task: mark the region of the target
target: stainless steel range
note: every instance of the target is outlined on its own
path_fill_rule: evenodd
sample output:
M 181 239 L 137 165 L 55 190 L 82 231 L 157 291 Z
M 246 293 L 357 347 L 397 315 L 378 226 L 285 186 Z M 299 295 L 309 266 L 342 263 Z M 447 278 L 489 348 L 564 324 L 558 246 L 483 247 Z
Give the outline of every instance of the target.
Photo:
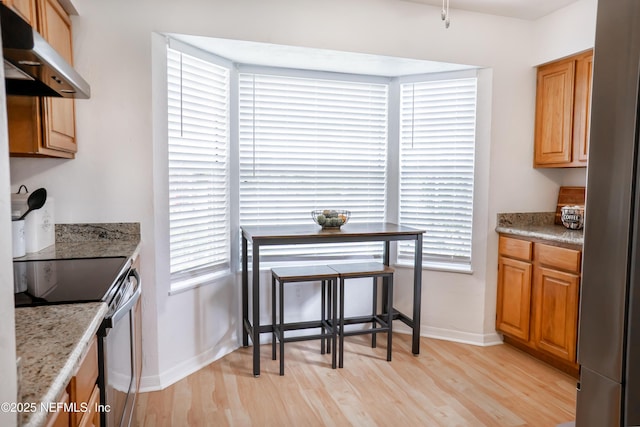
M 101 403 L 109 410 L 101 413 L 101 425 L 109 427 L 130 426 L 138 388 L 140 366 L 139 362 L 140 337 L 137 332 L 139 319 L 134 309 L 141 295 L 141 279 L 127 257 L 106 257 L 104 258 L 86 258 L 42 260 L 14 261 L 15 307 L 25 306 L 102 301 L 108 304 L 108 311 L 98 331 L 99 357 L 99 376 L 98 381 L 101 397 Z

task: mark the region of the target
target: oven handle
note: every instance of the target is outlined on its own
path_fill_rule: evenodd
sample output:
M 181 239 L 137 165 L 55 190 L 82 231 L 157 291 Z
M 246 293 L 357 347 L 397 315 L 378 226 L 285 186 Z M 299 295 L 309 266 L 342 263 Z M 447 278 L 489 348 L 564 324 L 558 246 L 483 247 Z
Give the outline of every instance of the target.
M 141 280 L 139 274 L 135 268 L 127 274 L 127 279 L 129 279 L 133 276 L 137 283 L 136 289 L 129 299 L 125 303 L 119 307 L 115 313 L 111 317 L 111 323 L 110 321 L 112 327 L 123 317 L 129 312 L 140 297 L 141 293 Z

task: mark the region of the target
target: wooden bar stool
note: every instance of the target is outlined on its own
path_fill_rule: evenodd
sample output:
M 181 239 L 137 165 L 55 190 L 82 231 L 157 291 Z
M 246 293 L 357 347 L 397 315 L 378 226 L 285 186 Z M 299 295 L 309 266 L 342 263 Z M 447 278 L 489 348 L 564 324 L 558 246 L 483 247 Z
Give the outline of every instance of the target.
M 339 367 L 343 369 L 344 337 L 352 335 L 372 334 L 372 347 L 376 347 L 376 334 L 380 332 L 387 332 L 387 361 L 391 361 L 392 347 L 393 293 L 393 281 L 394 269 L 381 263 L 373 262 L 366 263 L 344 264 L 329 265 L 339 274 L 339 316 L 338 323 L 339 345 Z M 344 296 L 345 280 L 373 277 L 373 294 L 372 315 L 365 316 L 345 318 L 344 313 L 345 300 Z M 382 277 L 384 288 L 383 293 L 386 297 L 386 301 L 383 301 L 383 314 L 377 314 L 377 279 Z M 364 324 L 371 323 L 371 328 L 359 330 L 345 331 L 344 326 L 352 324 Z
M 284 342 L 291 342 L 317 339 L 321 339 L 321 354 L 325 354 L 325 340 L 327 340 L 327 351 L 330 352 L 333 345 L 332 360 L 332 369 L 336 368 L 337 317 L 337 299 L 336 301 L 338 275 L 336 271 L 324 265 L 310 265 L 312 266 L 288 267 L 279 267 L 271 269 L 272 277 L 272 326 L 273 330 L 272 351 L 272 359 L 276 361 L 276 342 L 279 341 L 280 347 L 280 375 L 284 375 Z M 284 284 L 298 282 L 316 282 L 321 281 L 321 313 L 320 320 L 301 322 L 294 322 L 284 323 Z M 286 337 L 285 332 L 296 330 L 313 329 L 321 328 L 319 334 Z M 276 304 L 279 312 L 278 320 L 276 323 Z

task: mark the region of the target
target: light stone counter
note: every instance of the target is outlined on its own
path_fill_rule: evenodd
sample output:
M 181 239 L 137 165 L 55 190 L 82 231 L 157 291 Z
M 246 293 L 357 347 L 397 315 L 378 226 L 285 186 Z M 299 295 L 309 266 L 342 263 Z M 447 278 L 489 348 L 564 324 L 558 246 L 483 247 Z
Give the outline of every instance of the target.
M 583 230 L 570 230 L 561 225 L 554 224 L 554 219 L 555 213 L 551 212 L 544 212 L 542 213 L 508 213 L 498 214 L 496 232 L 506 234 L 517 236 L 533 238 L 554 242 L 582 246 L 583 244 Z
M 22 412 L 21 419 L 23 426 L 43 426 L 49 414 L 40 410 L 41 403 L 56 403 L 59 396 L 75 373 L 92 340 L 95 336 L 107 310 L 106 303 L 97 302 L 93 303 L 71 304 L 15 308 L 16 336 L 16 355 L 22 359 L 22 379 L 19 386 L 21 393 L 21 402 L 27 405 L 36 404 L 37 412 Z

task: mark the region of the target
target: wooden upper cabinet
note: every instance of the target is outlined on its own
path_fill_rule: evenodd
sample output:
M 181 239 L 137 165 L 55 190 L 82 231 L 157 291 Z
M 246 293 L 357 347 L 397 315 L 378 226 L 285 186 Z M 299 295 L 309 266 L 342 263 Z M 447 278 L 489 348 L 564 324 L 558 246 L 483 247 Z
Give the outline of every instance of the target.
M 540 66 L 537 73 L 536 110 L 534 152 L 534 167 L 585 167 L 587 163 L 588 143 L 590 116 L 593 52 L 589 51 L 562 60 Z
M 39 97 L 7 96 L 7 110 L 9 130 L 10 156 L 38 156 L 72 158 L 77 151 L 77 146 L 75 136 L 75 100 L 50 97 Z M 73 65 L 71 20 L 57 0 L 36 0 L 37 18 L 37 30 L 62 57 Z
M 3 0 L 3 3 L 14 11 L 32 26 L 36 26 L 37 21 L 36 14 L 36 0 Z
M 593 53 L 589 52 L 576 60 L 575 106 L 574 119 L 574 160 L 586 166 L 588 155 L 588 148 L 590 128 L 592 84 L 593 76 Z

